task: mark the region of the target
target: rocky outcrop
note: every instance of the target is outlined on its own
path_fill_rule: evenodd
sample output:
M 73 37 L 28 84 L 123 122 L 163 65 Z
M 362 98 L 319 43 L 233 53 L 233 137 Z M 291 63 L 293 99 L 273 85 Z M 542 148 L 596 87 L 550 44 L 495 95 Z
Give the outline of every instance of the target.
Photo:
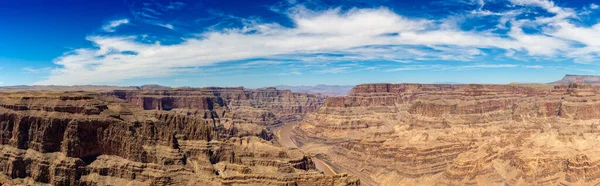
M 387 185 L 552 185 L 558 184 L 569 185 L 575 184 L 594 185 L 600 183 L 596 171 L 600 158 L 597 154 L 600 142 L 600 87 L 581 84 L 553 85 L 436 85 L 414 84 L 366 84 L 356 86 L 347 97 L 328 98 L 318 111 L 309 115 L 294 131 L 304 151 L 325 156 L 343 172 L 351 172 L 361 178 L 363 183 Z
M 60 93 L 52 92 L 0 92 L 0 183 L 20 184 L 83 185 L 293 185 L 325 184 L 330 185 L 359 185 L 359 180 L 347 175 L 325 176 L 316 170 L 311 158 L 298 150 L 282 148 L 272 141 L 273 133 L 237 112 L 244 113 L 243 109 L 263 109 L 267 112 L 280 114 L 295 109 L 281 104 L 295 101 L 293 93 L 270 90 L 254 93 L 243 90 L 236 92 L 220 91 L 217 87 L 203 90 L 170 91 L 166 90 L 120 91 L 107 93 L 73 92 Z M 198 110 L 209 115 L 184 113 L 181 109 Z M 273 100 L 269 104 L 257 105 L 259 101 Z M 295 110 L 297 114 L 304 114 L 303 110 Z M 307 95 L 304 101 L 314 98 Z

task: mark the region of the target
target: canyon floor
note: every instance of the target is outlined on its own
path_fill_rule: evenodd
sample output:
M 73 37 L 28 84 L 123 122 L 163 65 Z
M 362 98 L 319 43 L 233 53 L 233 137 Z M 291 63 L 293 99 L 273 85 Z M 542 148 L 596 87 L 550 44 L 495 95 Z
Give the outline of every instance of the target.
M 111 87 L 96 87 L 92 90 L 0 90 L 0 183 L 34 185 L 308 185 L 573 185 L 600 185 L 600 86 L 571 83 L 552 85 L 511 84 L 507 85 L 385 84 L 365 84 L 355 86 L 348 95 L 331 97 L 272 88 L 258 89 L 208 87 L 204 88 L 132 87 L 116 91 Z
M 292 134 L 293 128 L 297 126 L 297 123 L 291 123 L 280 126 L 282 127 L 273 128 L 274 134 L 278 136 L 279 144 L 285 147 L 290 148 L 298 148 L 298 146 L 294 140 L 292 139 L 293 137 L 293 132 Z M 331 167 L 331 165 L 329 165 L 322 160 L 318 159 L 320 158 L 313 157 L 313 161 L 315 165 L 315 167 L 326 175 L 336 175 L 336 173 Z

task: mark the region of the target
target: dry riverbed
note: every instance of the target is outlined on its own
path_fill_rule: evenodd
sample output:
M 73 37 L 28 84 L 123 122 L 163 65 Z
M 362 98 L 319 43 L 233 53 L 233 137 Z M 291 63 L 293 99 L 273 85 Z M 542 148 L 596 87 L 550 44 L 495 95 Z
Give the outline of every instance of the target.
M 292 131 L 294 127 L 298 123 L 292 123 L 276 128 L 272 129 L 274 130 L 274 134 L 278 136 L 279 140 L 279 142 L 282 146 L 290 148 L 298 148 L 298 147 L 292 138 Z M 325 162 L 315 157 L 313 157 L 314 162 L 317 169 L 321 171 L 326 175 L 335 175 L 336 173 Z

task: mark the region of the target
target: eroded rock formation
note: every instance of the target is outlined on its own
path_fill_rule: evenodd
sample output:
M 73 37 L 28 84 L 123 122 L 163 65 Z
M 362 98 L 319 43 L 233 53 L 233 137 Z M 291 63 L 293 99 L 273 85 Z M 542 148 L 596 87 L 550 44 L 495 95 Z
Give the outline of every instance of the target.
M 133 90 L 102 93 L 78 92 L 0 92 L 0 183 L 19 184 L 84 185 L 316 185 L 359 185 L 357 178 L 346 175 L 326 176 L 315 170 L 311 158 L 296 149 L 285 149 L 272 142 L 273 134 L 260 124 L 265 125 L 296 119 L 320 104 L 319 98 L 309 95 L 267 89 L 255 91 L 240 89 L 207 88 L 190 90 Z
M 322 104 L 324 97 L 317 96 L 305 93 L 294 93 L 288 90 L 278 90 L 273 88 L 249 90 L 242 87 L 234 88 L 220 88 L 212 87 L 210 88 L 197 88 L 170 90 L 121 91 L 114 91 L 112 94 L 117 97 L 126 100 L 130 103 L 146 110 L 167 110 L 188 115 L 200 116 L 206 119 L 210 118 L 212 119 L 227 118 L 235 120 L 240 120 L 265 126 L 278 124 L 285 122 L 300 121 L 306 113 L 313 112 Z
M 361 178 L 361 183 L 369 185 L 593 185 L 600 184 L 600 100 L 600 86 L 573 84 L 552 86 L 542 85 L 435 85 L 413 84 L 366 84 L 355 87 L 348 96 L 328 98 L 318 111 L 310 115 L 293 131 L 306 152 L 317 154 L 333 164 L 337 172 L 349 172 Z

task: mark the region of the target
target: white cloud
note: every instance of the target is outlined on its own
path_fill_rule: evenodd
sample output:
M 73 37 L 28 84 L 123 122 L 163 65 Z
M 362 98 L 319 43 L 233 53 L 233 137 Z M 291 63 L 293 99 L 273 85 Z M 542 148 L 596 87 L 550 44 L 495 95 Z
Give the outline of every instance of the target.
M 590 3 L 590 9 L 598 9 L 600 6 L 596 4 L 592 3 L 591 5 Z
M 101 28 L 107 32 L 112 32 L 116 31 L 115 29 L 120 26 L 124 24 L 128 24 L 129 22 L 129 20 L 127 19 L 122 19 L 118 20 L 115 20 L 111 21 L 107 24 Z
M 174 26 L 170 24 L 156 24 L 159 26 L 167 28 L 171 30 L 174 30 Z
M 182 43 L 171 45 L 147 44 L 136 42 L 136 36 L 109 37 L 101 36 L 93 36 L 86 38 L 98 48 L 83 48 L 79 49 L 54 60 L 61 67 L 53 70 L 49 78 L 36 84 L 88 84 L 112 82 L 135 78 L 166 76 L 196 68 L 223 62 L 253 58 L 265 58 L 274 59 L 290 57 L 300 61 L 355 60 L 387 60 L 407 63 L 417 60 L 439 60 L 472 61 L 475 57 L 487 55 L 479 49 L 500 49 L 507 51 L 506 56 L 511 57 L 517 52 L 533 56 L 555 57 L 559 55 L 575 59 L 579 54 L 590 55 L 600 52 L 600 41 L 589 39 L 600 34 L 600 26 L 588 27 L 576 27 L 568 19 L 576 16 L 572 9 L 558 7 L 552 1 L 542 0 L 509 0 L 514 4 L 520 6 L 537 6 L 555 15 L 548 17 L 540 17 L 526 20 L 515 18 L 523 12 L 519 9 L 497 14 L 504 25 L 511 25 L 509 34 L 503 35 L 488 31 L 464 31 L 446 22 L 451 20 L 433 20 L 404 17 L 386 8 L 366 9 L 312 11 L 301 6 L 290 9 L 288 15 L 295 25 L 290 28 L 274 23 L 249 22 L 245 27 L 213 31 L 200 34 L 198 38 L 186 38 Z M 463 66 L 461 70 L 484 68 L 512 68 L 518 66 L 505 64 L 477 64 L 469 66 Z M 542 33 L 525 33 L 522 26 L 531 24 L 542 27 Z M 341 73 L 351 70 L 337 67 L 312 72 L 316 73 Z M 344 56 L 314 56 L 318 53 L 338 53 Z M 129 21 L 111 23 L 111 29 Z M 584 43 L 585 47 L 574 47 L 574 43 Z M 137 55 L 124 54 L 126 50 Z M 172 25 L 166 27 L 173 30 Z

